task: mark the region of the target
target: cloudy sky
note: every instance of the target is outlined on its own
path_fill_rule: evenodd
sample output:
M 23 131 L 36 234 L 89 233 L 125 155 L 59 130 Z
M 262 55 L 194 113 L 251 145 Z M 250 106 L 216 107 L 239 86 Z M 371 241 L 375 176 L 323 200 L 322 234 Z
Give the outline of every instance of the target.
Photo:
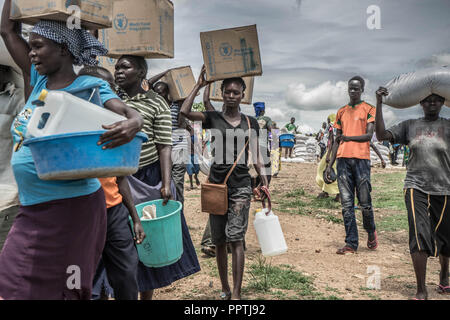
M 375 104 L 375 90 L 399 74 L 433 66 L 450 65 L 450 0 L 279 0 L 173 0 L 175 9 L 175 59 L 149 60 L 151 75 L 166 69 L 183 65 L 191 65 L 196 78 L 203 63 L 199 32 L 256 24 L 259 38 L 263 69 L 263 75 L 256 78 L 252 102 L 261 101 L 266 102 L 266 114 L 280 125 L 286 124 L 293 115 L 299 124 L 307 125 L 317 131 L 326 117 L 348 102 L 347 80 L 356 74 L 366 79 L 365 100 Z M 386 122 L 393 124 L 409 117 L 419 117 L 422 113 L 419 106 L 401 110 L 384 107 Z M 379 8 L 379 29 L 368 29 L 368 19 L 374 26 L 374 11 L 367 11 L 373 4 Z M 254 115 L 253 107 L 243 104 L 243 112 Z M 442 116 L 450 117 L 450 108 L 443 106 Z M 196 101 L 201 102 L 201 95 Z

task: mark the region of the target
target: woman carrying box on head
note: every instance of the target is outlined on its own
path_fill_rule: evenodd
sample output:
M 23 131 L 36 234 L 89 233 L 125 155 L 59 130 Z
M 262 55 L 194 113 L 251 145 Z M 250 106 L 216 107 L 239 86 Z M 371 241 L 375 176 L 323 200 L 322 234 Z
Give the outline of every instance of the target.
M 107 50 L 84 29 L 68 29 L 64 23 L 49 21 L 41 21 L 34 26 L 28 44 L 17 32 L 21 25 L 9 19 L 11 0 L 6 0 L 3 9 L 1 23 L 1 34 L 6 46 L 25 77 L 31 80 L 26 89 L 31 94 L 22 112 L 16 118 L 11 129 L 15 145 L 11 162 L 19 190 L 20 208 L 0 256 L 0 296 L 6 299 L 90 299 L 93 277 L 105 242 L 106 232 L 106 211 L 104 194 L 97 179 L 85 179 L 66 181 L 45 181 L 38 178 L 34 162 L 29 148 L 23 144 L 27 124 L 35 107 L 32 103 L 39 97 L 42 89 L 67 91 L 77 89 L 99 87 L 101 101 L 106 108 L 125 116 L 128 120 L 104 126 L 108 131 L 100 137 L 99 145 L 108 142 L 103 148 L 113 148 L 129 142 L 142 127 L 142 120 L 139 114 L 124 104 L 112 91 L 107 83 L 100 79 L 88 76 L 77 77 L 73 69 L 73 64 L 95 65 L 96 61 L 91 57 L 106 54 Z
M 439 293 L 450 294 L 449 277 L 450 233 L 450 205 L 449 201 L 450 191 L 450 119 L 441 118 L 439 115 L 445 100 L 443 97 L 433 94 L 420 101 L 424 114 L 424 118 L 406 120 L 386 130 L 383 118 L 382 107 L 382 97 L 389 94 L 386 88 L 380 87 L 376 93 L 377 98 L 376 119 L 376 134 L 379 141 L 387 140 L 392 144 L 404 144 L 410 148 L 410 154 L 404 188 L 405 203 L 407 208 L 409 227 L 409 245 L 417 283 L 417 290 L 414 300 L 427 300 L 426 279 L 426 265 L 428 256 L 439 256 L 441 267 L 439 282 L 437 289 Z
M 176 195 L 175 187 L 171 182 L 171 173 L 172 165 L 171 158 L 172 136 L 172 120 L 170 110 L 166 101 L 151 89 L 146 92 L 141 85 L 146 76 L 148 69 L 147 63 L 143 57 L 124 55 L 116 62 L 115 81 L 118 86 L 117 93 L 128 106 L 138 111 L 142 116 L 144 120 L 143 132 L 147 134 L 149 141 L 143 144 L 138 172 L 129 178 L 130 186 L 133 194 L 134 185 L 145 186 L 148 193 L 145 201 L 164 199 L 165 204 Z M 158 268 L 151 268 L 139 263 L 138 268 L 138 282 L 141 299 L 148 300 L 152 299 L 154 289 L 165 287 L 177 280 L 198 272 L 200 268 L 196 254 L 183 213 L 181 212 L 183 243 L 183 253 L 179 261 L 169 266 Z
M 212 129 L 214 139 L 223 139 L 215 143 L 223 142 L 221 151 L 216 148 L 208 180 L 212 183 L 219 184 L 224 182 L 226 176 L 238 159 L 238 154 L 244 151 L 244 155 L 232 172 L 227 182 L 228 188 L 228 212 L 224 215 L 216 215 L 210 214 L 211 232 L 213 242 L 216 246 L 216 258 L 223 291 L 221 295 L 221 299 L 241 299 L 241 288 L 245 262 L 244 243 L 248 222 L 251 197 L 252 193 L 248 162 L 250 147 L 256 156 L 252 156 L 256 161 L 255 167 L 262 179 L 262 189 L 268 193 L 268 182 L 266 176 L 261 174 L 263 170 L 257 140 L 246 146 L 239 146 L 239 141 L 248 140 L 251 133 L 256 140 L 260 126 L 255 118 L 246 116 L 240 112 L 240 102 L 244 96 L 245 84 L 242 78 L 232 78 L 223 80 L 222 91 L 224 103 L 223 112 L 214 111 L 198 112 L 191 112 L 193 102 L 199 90 L 208 84 L 205 78 L 205 68 L 203 66 L 199 79 L 191 93 L 182 105 L 181 114 L 192 121 L 202 121 L 203 129 Z M 232 248 L 233 290 L 231 290 L 228 281 L 227 258 L 227 242 L 231 243 Z M 234 133 L 233 138 L 226 140 L 227 134 Z M 236 143 L 234 137 L 237 136 Z

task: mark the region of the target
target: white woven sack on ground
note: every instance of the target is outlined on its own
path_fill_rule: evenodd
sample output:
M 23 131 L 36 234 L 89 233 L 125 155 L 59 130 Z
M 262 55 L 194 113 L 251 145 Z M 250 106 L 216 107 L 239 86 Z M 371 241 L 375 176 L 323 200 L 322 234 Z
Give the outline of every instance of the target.
M 299 134 L 295 135 L 295 136 L 298 142 L 299 139 L 300 140 L 304 141 L 308 140 L 308 137 L 300 134 Z

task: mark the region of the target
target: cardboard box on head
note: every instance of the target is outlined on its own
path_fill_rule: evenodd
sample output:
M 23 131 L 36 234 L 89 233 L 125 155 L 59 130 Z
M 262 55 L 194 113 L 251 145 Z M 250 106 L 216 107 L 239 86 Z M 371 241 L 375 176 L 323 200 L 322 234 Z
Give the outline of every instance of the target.
M 262 68 L 258 38 L 256 25 L 205 32 L 200 33 L 201 42 L 204 61 L 206 68 L 206 80 L 221 80 L 233 77 L 241 77 L 262 75 Z
M 113 2 L 112 28 L 99 31 L 99 41 L 104 43 L 109 51 L 108 56 L 117 58 L 124 54 L 142 56 L 146 58 L 174 58 L 174 10 L 173 3 L 168 0 L 122 0 Z M 105 39 L 109 40 L 108 41 L 107 47 L 105 43 Z
M 191 92 L 195 86 L 196 82 L 192 70 L 190 66 L 185 66 L 172 69 L 160 80 L 167 83 L 169 87 L 169 94 L 172 101 L 176 101 L 186 99 Z
M 243 104 L 252 104 L 252 99 L 254 84 L 254 77 L 243 77 L 243 79 L 246 85 L 245 93 L 244 98 L 241 102 Z M 223 101 L 221 89 L 221 86 L 223 81 L 217 81 L 210 84 L 210 100 L 215 101 Z
M 11 19 L 20 21 L 29 24 L 36 24 L 40 19 L 53 20 L 67 22 L 70 17 L 74 15 L 75 11 L 69 10 L 71 6 L 79 6 L 81 14 L 81 27 L 88 29 L 93 29 L 110 28 L 112 25 L 111 15 L 112 17 L 112 8 L 113 0 L 12 0 L 11 13 L 10 15 Z M 69 23 L 74 22 L 69 19 Z

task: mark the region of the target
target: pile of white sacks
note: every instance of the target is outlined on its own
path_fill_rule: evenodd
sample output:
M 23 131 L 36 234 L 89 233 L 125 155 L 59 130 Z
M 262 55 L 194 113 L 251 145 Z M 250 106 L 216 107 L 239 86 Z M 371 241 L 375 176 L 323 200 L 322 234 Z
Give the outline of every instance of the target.
M 387 165 L 391 163 L 390 162 L 389 148 L 378 142 L 374 142 L 373 144 L 374 144 L 381 154 L 384 160 Z M 376 153 L 371 147 L 370 150 L 371 166 L 377 165 L 381 165 L 381 161 L 377 154 Z
M 314 163 L 318 161 L 318 157 L 320 153 L 320 148 L 317 141 L 316 141 L 315 137 L 308 136 L 301 134 L 296 134 L 296 143 L 292 152 L 293 158 L 284 158 L 284 150 L 282 156 L 282 162 L 305 162 Z M 389 148 L 378 142 L 374 142 L 375 147 L 376 146 L 384 160 L 387 166 L 390 167 L 390 161 Z M 375 151 L 371 147 L 370 149 L 371 166 L 381 166 L 381 161 Z M 403 155 L 400 149 L 396 161 L 402 163 Z
M 287 159 L 283 157 L 282 160 L 284 162 L 316 162 L 320 149 L 316 140 L 314 136 L 308 136 L 301 134 L 296 134 L 296 143 L 292 152 L 293 158 Z M 282 155 L 284 157 L 284 151 Z

